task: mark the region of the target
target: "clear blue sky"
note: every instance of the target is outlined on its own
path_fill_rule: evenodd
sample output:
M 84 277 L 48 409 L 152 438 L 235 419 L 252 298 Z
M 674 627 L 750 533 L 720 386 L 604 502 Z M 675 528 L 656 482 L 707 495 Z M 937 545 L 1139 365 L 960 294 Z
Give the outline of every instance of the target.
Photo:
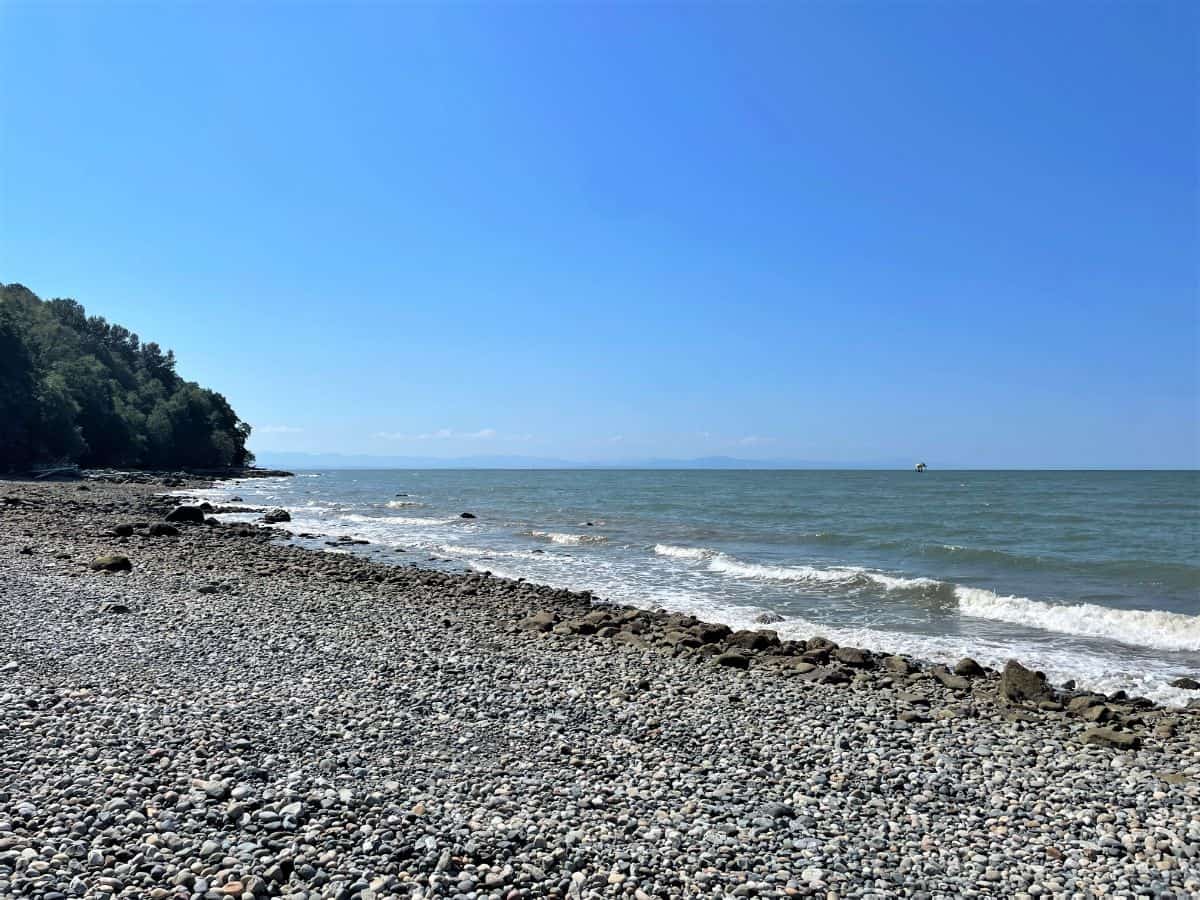
M 854 462 L 895 458 L 984 465 L 1197 465 L 1198 443 L 1197 187 L 1197 16 L 1194 3 L 1042 3 L 617 5 L 201 5 L 21 4 L 0 5 L 0 281 L 20 281 L 44 296 L 66 296 L 177 351 L 182 374 L 222 391 L 257 431 L 254 448 L 401 455 L 523 454 L 595 459 L 722 454 Z

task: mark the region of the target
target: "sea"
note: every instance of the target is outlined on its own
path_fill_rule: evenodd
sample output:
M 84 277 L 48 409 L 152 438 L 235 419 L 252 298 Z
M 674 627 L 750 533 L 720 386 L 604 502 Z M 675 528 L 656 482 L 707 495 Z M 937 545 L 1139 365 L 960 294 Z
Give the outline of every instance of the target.
M 754 627 L 762 613 L 775 613 L 780 637 L 826 636 L 840 643 L 950 663 L 966 655 L 995 667 L 1014 657 L 1054 680 L 1111 693 L 1119 689 L 1174 706 L 1200 695 L 1169 685 L 1180 676 L 1200 677 L 1200 472 L 1062 471 L 588 470 L 334 470 L 225 483 L 197 495 L 243 509 L 218 518 L 255 521 L 254 507 L 283 507 L 293 519 L 276 527 L 296 543 L 326 552 L 357 553 L 388 563 L 474 571 L 596 593 L 602 599 L 643 607 L 683 611 L 738 627 Z M 330 546 L 344 536 L 369 543 Z

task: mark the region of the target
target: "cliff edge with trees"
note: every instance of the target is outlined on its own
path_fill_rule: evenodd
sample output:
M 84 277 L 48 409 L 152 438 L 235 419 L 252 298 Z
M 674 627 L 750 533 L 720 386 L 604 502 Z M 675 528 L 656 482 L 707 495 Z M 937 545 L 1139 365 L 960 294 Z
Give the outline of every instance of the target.
M 160 468 L 219 468 L 248 466 L 254 458 L 245 446 L 251 430 L 220 394 L 183 379 L 176 371 L 174 353 L 98 316 L 88 316 L 83 306 L 71 299 L 42 300 L 22 284 L 0 284 L 0 471 L 27 469 L 34 465 L 76 463 L 85 467 Z

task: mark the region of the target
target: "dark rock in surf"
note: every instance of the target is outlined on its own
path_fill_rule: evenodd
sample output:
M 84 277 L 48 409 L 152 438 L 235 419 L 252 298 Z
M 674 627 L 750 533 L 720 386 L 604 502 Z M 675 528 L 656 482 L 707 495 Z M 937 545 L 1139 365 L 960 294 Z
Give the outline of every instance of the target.
M 275 508 L 264 514 L 261 521 L 266 524 L 272 524 L 291 521 L 291 517 L 287 510 L 280 508 Z
M 1196 679 L 1188 677 L 1181 677 L 1170 682 L 1170 686 L 1173 687 L 1188 690 L 1200 690 L 1200 682 Z
M 754 622 L 760 624 L 776 624 L 784 621 L 784 617 L 774 612 L 764 612 L 754 617 Z
M 468 512 L 460 512 L 460 518 L 465 519 L 474 519 L 478 517 L 475 514 Z
M 198 524 L 202 524 L 205 518 L 204 511 L 198 506 L 179 506 L 166 515 L 165 519 L 169 522 L 174 522 Z

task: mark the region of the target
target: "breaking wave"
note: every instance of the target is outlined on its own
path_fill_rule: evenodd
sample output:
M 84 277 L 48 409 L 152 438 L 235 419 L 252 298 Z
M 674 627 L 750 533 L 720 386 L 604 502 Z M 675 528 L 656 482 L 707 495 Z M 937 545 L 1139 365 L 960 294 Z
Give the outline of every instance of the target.
M 574 545 L 588 543 L 602 543 L 608 540 L 606 536 L 593 534 L 564 533 L 533 530 L 529 532 L 530 536 L 541 538 L 559 544 Z
M 1081 636 L 1105 638 L 1127 644 L 1172 651 L 1200 651 L 1200 616 L 1153 610 L 1148 611 L 1111 608 L 1093 604 L 1057 605 L 1021 597 L 999 595 L 989 590 L 956 585 L 954 593 L 961 613 L 970 616 Z

